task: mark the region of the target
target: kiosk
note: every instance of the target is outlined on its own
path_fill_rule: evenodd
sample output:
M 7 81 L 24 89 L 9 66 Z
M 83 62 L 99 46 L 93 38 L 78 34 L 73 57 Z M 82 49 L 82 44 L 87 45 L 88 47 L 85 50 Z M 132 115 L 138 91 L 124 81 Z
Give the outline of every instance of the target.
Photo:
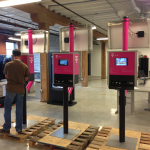
M 126 91 L 124 90 L 134 90 L 134 86 L 137 86 L 137 69 L 138 71 L 137 64 L 138 64 L 137 51 L 109 51 L 108 54 L 108 81 L 109 89 L 119 89 L 120 91 L 119 102 L 119 141 L 116 139 L 118 139 L 118 137 L 114 135 L 111 136 L 106 145 L 109 146 L 113 146 L 110 144 L 112 144 L 116 143 L 111 141 L 115 141 L 119 143 L 118 144 L 117 147 L 122 148 L 128 149 L 130 150 L 133 144 L 133 148 L 137 143 L 137 139 L 126 137 L 126 144 L 120 144 L 119 142 L 120 141 L 121 143 L 125 142 L 125 114 L 126 96 Z M 131 142 L 130 144 L 127 142 Z
M 63 105 L 64 115 L 64 133 L 68 133 L 68 87 L 73 87 L 74 81 L 74 53 L 59 53 L 57 54 L 53 54 L 53 66 L 54 64 L 53 71 L 53 82 L 54 86 L 62 86 L 63 88 L 64 101 Z
M 62 100 L 63 94 L 63 87 L 59 86 L 54 86 L 53 83 L 53 56 L 54 52 L 50 52 L 48 53 L 49 69 L 49 92 L 50 98 L 48 102 L 46 103 L 50 104 L 54 104 L 61 105 L 63 104 L 63 98 Z M 75 62 L 75 84 L 79 83 L 78 82 L 79 66 L 79 56 L 77 55 L 80 55 L 75 53 L 74 57 L 75 56 L 74 62 L 75 60 L 74 64 Z M 69 97 L 70 101 L 69 99 L 69 106 L 72 106 L 78 102 L 73 101 L 75 100 L 75 91 L 73 87 L 73 91 L 68 90 L 70 96 Z M 61 55 L 61 52 L 60 53 Z
M 80 130 L 70 129 L 68 129 L 68 94 L 68 87 L 73 87 L 75 82 L 75 68 L 74 70 L 75 65 L 74 61 L 75 57 L 74 56 L 75 54 L 71 52 L 72 53 L 54 53 L 53 56 L 53 82 L 54 86 L 62 86 L 63 88 L 63 123 L 64 126 L 52 134 L 51 136 L 53 136 L 61 138 L 71 139 L 75 137 L 76 135 L 80 133 Z

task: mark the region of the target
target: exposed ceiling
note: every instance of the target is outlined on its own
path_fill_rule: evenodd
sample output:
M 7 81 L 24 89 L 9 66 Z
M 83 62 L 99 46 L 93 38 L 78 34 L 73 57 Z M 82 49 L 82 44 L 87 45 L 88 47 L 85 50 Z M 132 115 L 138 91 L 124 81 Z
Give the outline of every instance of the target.
M 27 28 L 39 29 L 38 26 L 38 24 L 33 22 L 32 21 L 30 17 L 30 14 L 16 9 L 11 7 L 6 7 L 8 8 L 0 8 L 0 29 L 14 31 L 18 32 L 23 31 L 27 31 Z M 50 27 L 50 32 L 56 34 L 60 33 L 59 32 L 59 29 L 60 25 L 56 24 L 55 25 L 55 26 Z M 10 24 L 14 24 L 15 25 L 10 25 Z M 23 27 L 18 27 L 21 26 Z
M 82 24 L 96 24 L 97 28 L 96 30 L 106 35 L 107 35 L 107 28 L 108 22 L 121 21 L 123 16 L 128 15 L 132 21 L 132 19 L 141 19 L 149 17 L 150 9 L 150 1 L 148 0 L 95 0 L 56 0 L 57 3 L 56 3 L 51 0 L 43 0 L 39 3 L 48 9 L 63 16 L 67 17 Z M 31 21 L 30 14 L 29 14 L 11 7 L 6 7 L 8 8 L 0 8 L 0 29 L 14 31 L 24 31 L 28 29 L 25 29 L 29 27 L 31 28 L 38 29 L 38 24 Z M 53 33 L 58 34 L 60 25 L 56 24 L 55 26 L 51 27 L 50 28 L 50 32 Z M 139 13 L 135 7 L 136 4 L 138 8 L 142 11 Z M 67 9 L 59 5 L 58 4 L 59 3 L 72 11 L 67 10 Z M 10 21 L 12 25 L 9 25 Z M 74 12 L 78 14 L 76 14 L 72 13 Z M 136 2 L 135 4 L 132 2 Z M 85 19 L 82 18 L 84 17 Z
M 74 20 L 82 24 L 93 24 L 89 22 L 73 13 L 59 5 L 57 4 L 59 3 L 68 8 L 73 11 L 92 22 L 97 25 L 97 30 L 102 33 L 107 35 L 107 26 L 108 22 L 118 21 L 122 21 L 122 17 L 126 15 L 129 15 L 131 19 L 136 18 L 136 19 L 141 17 L 139 15 L 134 9 L 133 4 L 131 0 L 56 0 L 57 3 L 54 2 L 49 0 L 42 0 L 41 4 L 48 9 L 55 12 L 70 18 L 72 20 Z

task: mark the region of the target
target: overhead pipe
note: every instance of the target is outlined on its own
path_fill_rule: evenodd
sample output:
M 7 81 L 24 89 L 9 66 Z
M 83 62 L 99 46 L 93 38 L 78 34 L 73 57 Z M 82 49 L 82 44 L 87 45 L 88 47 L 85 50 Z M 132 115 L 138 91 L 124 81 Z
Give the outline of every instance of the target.
M 134 9 L 137 13 L 141 13 L 141 9 L 137 6 L 135 0 L 131 0 L 132 5 Z

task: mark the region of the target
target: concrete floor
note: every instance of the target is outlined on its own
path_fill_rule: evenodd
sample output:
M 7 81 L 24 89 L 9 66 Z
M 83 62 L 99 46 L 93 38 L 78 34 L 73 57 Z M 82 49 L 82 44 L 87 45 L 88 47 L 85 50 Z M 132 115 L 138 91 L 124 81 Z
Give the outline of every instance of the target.
M 96 126 L 107 126 L 119 128 L 119 115 L 115 113 L 117 106 L 117 91 L 113 90 L 109 90 L 107 84 L 106 85 L 107 80 L 102 80 L 98 77 L 89 77 L 89 86 L 87 87 L 81 87 L 81 83 L 77 84 L 76 87 L 75 93 L 75 97 L 77 104 L 71 107 L 69 107 L 69 121 L 79 122 L 82 123 L 87 123 Z M 149 94 L 140 92 L 135 92 L 135 110 L 133 114 L 131 115 L 126 115 L 126 129 L 131 130 L 146 132 L 150 132 L 150 112 L 148 111 L 144 111 L 144 110 L 148 105 L 147 99 Z M 57 121 L 59 121 L 63 119 L 63 108 L 62 106 L 52 105 L 40 102 L 40 100 L 34 98 L 34 94 L 29 94 L 27 98 L 27 111 L 28 115 L 35 115 L 53 118 L 57 119 Z M 27 144 L 18 143 L 10 141 L 0 139 L 0 149 L 15 150 L 34 150 L 34 148 L 29 148 Z M 0 124 L 4 124 L 3 113 L 4 109 L 0 108 Z M 12 111 L 12 120 L 15 120 L 15 106 L 13 106 Z

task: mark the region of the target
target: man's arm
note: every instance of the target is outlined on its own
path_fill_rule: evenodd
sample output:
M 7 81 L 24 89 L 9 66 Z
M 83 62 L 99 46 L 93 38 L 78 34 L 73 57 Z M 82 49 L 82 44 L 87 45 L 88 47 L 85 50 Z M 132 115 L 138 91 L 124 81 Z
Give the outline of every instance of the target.
M 25 81 L 28 81 L 29 77 L 25 77 Z
M 7 75 L 7 63 L 4 68 L 3 74 L 4 72 L 5 75 L 6 80 L 8 76 Z
M 5 74 L 5 78 L 7 79 L 7 74 Z
M 29 81 L 28 80 L 30 76 L 30 72 L 28 67 L 26 68 L 25 77 L 25 81 Z

